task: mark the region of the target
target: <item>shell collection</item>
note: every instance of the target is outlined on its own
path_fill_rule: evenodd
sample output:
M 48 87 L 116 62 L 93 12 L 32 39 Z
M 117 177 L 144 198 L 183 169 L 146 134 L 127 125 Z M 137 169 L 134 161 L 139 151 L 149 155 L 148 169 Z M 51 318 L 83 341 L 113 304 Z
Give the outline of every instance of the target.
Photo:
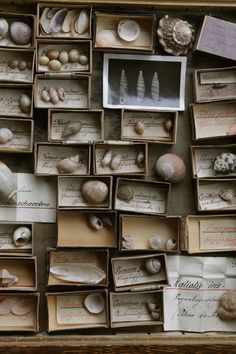
M 79 167 L 81 163 L 79 155 L 75 155 L 61 160 L 61 161 L 57 163 L 56 167 L 57 167 L 59 173 L 63 174 L 68 173 L 72 173 L 76 171 Z
M 32 233 L 30 228 L 26 226 L 20 226 L 14 231 L 13 236 L 13 241 L 16 247 L 23 247 L 27 244 L 31 242 L 32 237 Z
M 82 195 L 86 201 L 87 202 L 93 204 L 99 204 L 105 202 L 108 197 L 109 190 L 107 184 L 100 180 L 94 180 L 88 180 L 83 183 L 81 187 L 81 191 Z
M 236 154 L 227 152 L 228 153 L 222 153 L 215 158 L 213 168 L 216 173 L 228 174 L 233 172 L 236 171 Z
M 24 46 L 30 44 L 32 40 L 32 30 L 30 26 L 26 23 L 22 21 L 14 21 L 9 24 L 7 20 L 1 17 L 0 20 L 0 39 L 2 39 L 6 37 L 6 36 L 10 36 L 9 37 L 15 45 L 20 45 Z
M 112 226 L 112 222 L 109 216 L 108 216 L 104 214 L 97 215 L 93 214 L 89 214 L 88 218 L 88 222 L 91 228 L 97 231 L 103 228 L 105 224 L 106 227 Z
M 229 291 L 222 296 L 219 303 L 218 314 L 221 320 L 231 321 L 234 320 L 235 322 L 236 318 L 236 291 Z
M 48 70 L 53 71 L 58 71 L 63 70 L 63 64 L 71 63 L 75 63 L 76 62 L 83 66 L 87 65 L 88 63 L 88 56 L 84 53 L 75 48 L 74 48 L 67 51 L 64 50 L 60 52 L 59 50 L 55 49 L 50 49 L 45 53 L 43 53 L 40 57 L 39 55 L 38 61 L 39 65 L 46 66 L 48 67 Z
M 156 321 L 154 320 L 159 320 L 161 316 L 161 308 L 159 304 L 157 303 L 150 302 L 146 304 L 148 305 L 147 306 L 148 312 L 149 312 L 152 319 L 152 320 Z
M 110 149 L 106 151 L 101 160 L 100 165 L 102 168 L 109 167 L 111 170 L 116 171 L 121 167 L 122 157 L 122 155 L 118 153 L 114 155 L 113 154 L 111 149 Z M 142 150 L 137 153 L 136 162 L 136 163 L 139 168 L 143 168 L 145 164 L 145 155 L 143 151 Z
M 169 182 L 173 183 L 177 183 L 181 182 L 184 178 L 185 177 L 186 169 L 184 161 L 177 155 L 172 153 L 166 153 L 159 158 L 157 159 L 155 167 L 157 175 L 162 179 Z
M 23 71 L 27 69 L 30 70 L 32 69 L 32 62 L 30 61 L 20 60 L 20 61 L 17 59 L 13 59 L 8 63 L 9 67 L 13 70 L 16 70 Z
M 56 104 L 61 101 L 64 101 L 66 97 L 65 90 L 62 88 L 50 88 L 49 90 L 43 89 L 41 92 L 41 99 L 45 102 L 51 102 L 52 104 Z
M 13 275 L 6 269 L 1 269 L 0 272 L 0 287 L 7 288 L 5 287 L 10 287 L 18 283 L 19 282 L 19 278 L 15 275 Z

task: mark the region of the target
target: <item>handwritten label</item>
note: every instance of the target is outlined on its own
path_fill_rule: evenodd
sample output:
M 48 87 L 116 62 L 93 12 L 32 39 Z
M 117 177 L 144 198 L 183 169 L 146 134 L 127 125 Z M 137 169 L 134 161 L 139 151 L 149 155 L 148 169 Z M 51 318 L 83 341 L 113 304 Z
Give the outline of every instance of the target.
M 211 221 L 204 220 L 200 220 L 200 248 L 204 250 L 225 249 L 231 249 L 236 248 L 236 220 L 224 218 L 221 220 L 209 220 Z
M 0 150 L 4 150 L 9 151 L 9 150 L 16 151 L 30 151 L 32 144 L 33 138 L 31 134 L 31 120 L 30 122 L 23 120 L 20 122 L 15 120 L 11 120 L 10 119 L 6 120 L 0 120 L 0 128 L 8 128 L 13 134 L 13 138 L 5 143 L 1 143 L 0 148 Z
M 3 116 L 27 117 L 31 117 L 31 110 L 28 112 L 23 112 L 20 107 L 19 101 L 22 94 L 27 94 L 30 98 L 31 96 L 31 90 L 28 89 L 18 88 L 19 89 L 13 88 L 2 87 L 4 86 L 0 87 L 0 115 Z
M 18 251 L 30 249 L 32 248 L 32 243 L 30 242 L 25 245 L 20 247 L 16 247 L 13 241 L 13 234 L 16 229 L 22 225 L 10 224 L 0 224 L 0 250 L 2 251 L 7 250 L 11 250 Z
M 101 257 L 101 253 L 88 252 L 84 251 L 78 252 L 65 252 L 67 251 L 53 252 L 53 250 L 50 254 L 50 265 L 58 265 L 66 263 L 76 264 L 81 263 L 83 264 L 86 263 L 99 265 L 99 257 Z
M 204 184 L 199 184 L 198 200 L 199 204 L 199 209 L 202 210 L 214 210 L 221 209 L 234 210 L 236 207 L 236 197 L 235 192 L 232 201 L 226 201 L 221 198 L 219 194 L 221 192 L 225 189 L 230 189 L 234 191 L 235 189 L 235 183 L 234 181 L 230 181 L 228 182 L 221 182 L 209 184 L 210 183 Z
M 1 81 L 10 81 L 28 83 L 33 83 L 33 70 L 27 67 L 23 70 L 21 70 L 17 68 L 11 69 L 9 65 L 9 64 L 13 59 L 17 57 L 17 60 L 21 61 L 30 62 L 32 65 L 33 57 L 33 52 L 21 51 L 16 51 L 12 50 L 10 51 L 4 50 L 0 50 L 0 77 Z

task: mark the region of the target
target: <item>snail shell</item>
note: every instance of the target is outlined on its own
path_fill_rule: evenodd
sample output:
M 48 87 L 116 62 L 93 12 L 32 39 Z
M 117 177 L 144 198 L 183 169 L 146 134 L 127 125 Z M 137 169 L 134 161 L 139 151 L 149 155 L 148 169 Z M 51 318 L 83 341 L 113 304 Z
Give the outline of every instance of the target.
M 16 229 L 13 234 L 13 241 L 15 245 L 15 246 L 19 247 L 23 247 L 24 246 L 30 242 L 32 237 L 32 233 L 30 229 L 31 228 L 29 228 L 25 226 L 21 226 Z
M 157 250 L 166 248 L 165 247 L 165 243 L 161 237 L 157 236 L 154 236 L 150 238 L 148 242 L 149 242 L 149 245 L 151 249 L 155 249 Z
M 168 250 L 172 250 L 176 249 L 177 245 L 177 243 L 176 239 L 172 238 L 174 239 L 170 239 L 166 241 L 165 248 Z
M 4 37 L 7 33 L 9 28 L 8 22 L 3 18 L 0 18 L 0 39 Z
M 89 223 L 92 228 L 96 230 L 99 230 L 103 228 L 103 224 L 102 220 L 95 215 L 94 214 L 90 214 L 89 217 Z
M 65 97 L 65 90 L 62 88 L 58 88 L 57 91 L 58 96 L 60 101 L 64 101 Z
M 103 181 L 97 180 L 87 180 L 82 184 L 81 188 L 81 192 L 85 200 L 90 203 L 95 204 L 99 204 L 103 202 L 107 199 L 109 190 L 108 191 L 108 186 Z
M 109 165 L 111 163 L 112 157 L 112 151 L 110 150 L 108 150 L 104 155 L 101 161 L 101 167 L 105 167 Z
M 137 156 L 136 161 L 136 162 L 139 168 L 140 166 L 140 168 L 144 167 L 145 158 L 144 153 L 143 151 L 140 151 Z
M 19 21 L 16 21 L 11 23 L 9 31 L 12 39 L 16 44 L 22 45 L 26 45 L 30 43 L 31 42 L 32 34 L 32 30 L 29 25 L 23 22 Z
M 42 89 L 41 96 L 42 100 L 46 102 L 50 102 L 50 97 L 48 91 L 44 89 L 43 91 Z
M 152 257 L 152 258 L 147 259 L 145 263 L 145 267 L 148 272 L 152 274 L 154 274 L 158 273 L 161 269 L 161 262 L 156 257 Z
M 117 197 L 122 200 L 126 202 L 130 202 L 133 198 L 134 194 L 132 187 L 127 184 L 123 184 L 118 187 Z
M 157 72 L 155 72 L 152 79 L 151 86 L 151 96 L 153 100 L 158 101 L 159 99 L 159 95 L 160 87 L 159 80 Z
M 16 199 L 17 191 L 17 186 L 16 179 L 12 172 L 4 163 L 0 161 L 0 193 L 2 197 L 10 200 L 14 200 Z
M 221 190 L 220 189 L 218 196 L 219 194 L 219 197 L 223 200 L 227 202 L 232 202 L 233 198 L 235 197 L 235 193 L 234 190 L 233 190 L 229 188 L 225 188 Z
M 136 91 L 137 89 L 137 97 L 138 101 L 142 101 L 144 99 L 145 93 L 145 83 L 143 75 L 143 73 L 140 69 L 139 74 L 139 76 L 138 77 Z
M 140 121 L 136 123 L 134 127 L 135 132 L 140 135 L 142 135 L 144 132 L 145 128 L 144 124 Z
M 7 269 L 1 269 L 0 272 L 0 287 L 10 287 L 15 284 L 18 283 L 19 279 L 18 277 L 9 273 Z
M 59 55 L 59 50 L 55 49 L 50 49 L 47 53 L 47 58 L 48 56 L 49 60 L 54 60 L 58 59 Z
M 0 144 L 2 144 L 6 143 L 11 140 L 13 139 L 13 134 L 11 130 L 7 128 L 0 128 Z
M 39 57 L 38 61 L 39 65 L 48 65 L 49 61 L 49 60 L 48 56 L 44 55 L 43 55 Z
M 184 162 L 178 155 L 170 153 L 169 153 L 162 155 L 156 162 L 156 163 L 155 167 L 157 175 L 162 179 L 169 182 L 178 183 L 184 179 L 186 171 L 185 163 Z
M 19 101 L 20 109 L 23 111 L 21 112 L 28 113 L 30 111 L 31 107 L 31 98 L 26 94 L 22 94 L 20 97 Z
M 53 88 L 50 88 L 49 91 L 49 96 L 52 103 L 55 104 L 59 102 L 59 96 L 57 90 Z
M 62 138 L 66 138 L 77 133 L 79 133 L 82 127 L 82 123 L 79 121 L 71 121 L 73 122 L 68 122 L 65 126 L 65 127 L 62 133 Z
M 53 59 L 55 60 L 50 60 L 48 64 L 48 69 L 54 71 L 60 71 L 61 69 L 61 64 L 59 60 Z
M 160 312 L 161 309 L 159 304 L 155 303 L 150 302 L 152 303 L 147 303 L 147 306 L 148 310 L 150 313 L 155 312 Z
M 79 155 L 75 155 L 68 158 L 66 158 L 60 161 L 56 166 L 60 174 L 61 173 L 71 173 L 75 172 L 78 168 L 80 163 Z
M 110 168 L 113 170 L 117 170 L 119 167 L 121 163 L 122 158 L 120 154 L 116 154 L 118 155 L 115 155 L 112 159 L 110 163 Z
M 235 320 L 236 318 L 236 291 L 230 291 L 226 293 L 221 297 L 218 312 L 218 316 L 223 320 Z

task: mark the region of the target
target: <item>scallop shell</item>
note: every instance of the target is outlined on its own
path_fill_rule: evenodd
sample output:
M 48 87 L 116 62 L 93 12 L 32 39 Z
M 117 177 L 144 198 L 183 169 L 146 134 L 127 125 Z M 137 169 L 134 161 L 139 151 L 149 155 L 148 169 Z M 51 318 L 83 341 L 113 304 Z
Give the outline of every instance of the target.
M 148 242 L 149 242 L 149 247 L 152 249 L 161 250 L 159 249 L 164 249 L 165 247 L 165 242 L 164 242 L 162 237 L 158 236 L 154 236 L 150 238 Z
M 42 100 L 46 102 L 50 102 L 51 98 L 50 100 L 49 92 L 48 91 L 44 89 L 43 91 L 42 89 L 41 96 Z
M 11 23 L 9 30 L 11 38 L 16 44 L 22 45 L 26 45 L 30 43 L 32 38 L 32 30 L 30 26 L 26 23 L 20 21 L 16 21 Z
M 157 73 L 158 72 L 155 72 L 152 79 L 151 86 L 151 96 L 153 100 L 157 101 L 159 100 L 159 96 L 160 88 L 159 79 Z
M 59 162 L 56 166 L 60 174 L 61 173 L 71 173 L 75 172 L 78 168 L 80 164 L 80 160 L 79 155 L 75 155 L 64 159 Z
M 131 42 L 137 39 L 140 34 L 140 27 L 138 23 L 136 21 L 128 19 L 124 19 L 126 20 L 121 20 L 118 24 L 117 30 L 119 37 L 125 41 L 130 42 Z
M 235 195 L 235 191 L 229 188 L 225 188 L 221 190 L 220 190 L 218 194 L 221 199 L 227 202 L 232 202 L 233 198 L 234 200 Z
M 112 157 L 112 150 L 107 150 L 103 157 L 101 161 L 101 167 L 103 167 L 103 168 L 107 166 L 111 163 Z
M 71 136 L 72 135 L 79 133 L 82 127 L 82 123 L 79 121 L 70 121 L 67 123 L 66 124 L 61 136 L 63 137 L 61 138 L 66 138 Z
M 116 40 L 116 35 L 112 32 L 109 30 L 101 30 L 96 33 L 96 47 L 102 47 L 106 48 L 111 47 L 113 46 Z
M 2 18 L 0 18 L 0 39 L 2 39 L 7 33 L 9 28 L 8 21 L 7 23 L 6 19 Z
M 108 191 L 108 186 L 102 181 L 94 179 L 95 180 L 88 180 L 83 183 L 81 187 L 81 192 L 84 198 L 88 203 L 97 204 L 103 203 L 106 199 L 107 199 L 109 190 Z
M 90 19 L 89 14 L 87 10 L 81 10 L 76 21 L 75 22 L 75 30 L 79 35 L 83 35 L 89 28 L 89 21 Z
M 16 179 L 12 172 L 4 163 L 0 161 L 0 195 L 5 199 L 11 200 L 15 200 L 16 199 L 17 191 L 17 184 Z
M 127 184 L 123 184 L 118 187 L 117 196 L 119 199 L 124 201 L 128 203 L 129 202 L 133 199 L 134 193 L 132 187 Z
M 140 151 L 137 156 L 136 161 L 136 162 L 138 166 L 138 167 L 143 168 L 144 166 L 145 160 L 145 156 L 143 151 Z
M 20 226 L 14 231 L 13 236 L 13 241 L 16 247 L 22 247 L 31 242 L 32 237 L 32 233 L 29 227 L 24 226 Z
M 128 91 L 128 83 L 125 71 L 126 70 L 122 69 L 120 79 L 120 96 L 119 101 L 122 105 L 123 104 L 126 102 Z
M 89 223 L 92 228 L 96 230 L 99 230 L 103 228 L 103 224 L 102 220 L 95 215 L 93 214 L 89 214 Z
M 167 240 L 165 246 L 166 249 L 169 250 L 173 250 L 177 248 L 177 243 L 176 239 L 172 238 L 172 239 Z
M 29 313 L 33 308 L 34 307 L 34 303 L 33 299 L 30 299 L 24 298 L 18 301 L 12 306 L 11 311 L 14 315 L 19 316 L 25 315 Z
M 54 71 L 60 71 L 61 69 L 61 64 L 59 60 L 53 59 L 54 60 L 50 60 L 48 64 L 48 69 Z
M 26 113 L 30 112 L 31 108 L 31 98 L 26 94 L 22 94 L 20 97 L 19 102 L 20 108 L 22 111 L 22 112 Z
M 57 91 L 58 96 L 60 101 L 64 101 L 66 95 L 65 94 L 65 90 L 62 88 L 58 88 Z
M 167 119 L 164 124 L 164 129 L 168 132 L 172 130 L 173 124 L 172 119 Z
M 7 269 L 1 269 L 0 272 L 0 287 L 6 288 L 4 287 L 9 287 L 13 286 L 13 285 L 18 283 L 19 279 L 18 277 L 9 273 Z
M 124 249 L 131 250 L 135 248 L 135 241 L 133 237 L 134 236 L 129 235 L 126 235 L 122 236 L 122 249 Z
M 49 93 L 50 101 L 54 104 L 55 104 L 59 102 L 59 96 L 57 90 L 55 88 L 51 88 L 49 89 Z
M 113 170 L 118 170 L 120 166 L 122 158 L 123 157 L 119 154 L 118 154 L 116 155 L 112 158 L 112 159 L 110 163 L 110 168 Z
M 2 144 L 6 143 L 11 140 L 13 139 L 13 134 L 11 130 L 7 128 L 0 128 L 0 144 Z
M 62 26 L 66 15 L 68 12 L 69 11 L 65 8 L 63 8 L 56 12 L 54 16 L 52 18 L 50 22 L 49 29 L 49 33 L 57 33 L 61 31 L 62 30 Z
M 69 33 L 71 30 L 71 23 L 74 17 L 77 15 L 78 11 L 77 9 L 71 9 L 73 10 L 69 10 L 64 19 L 62 26 L 62 32 L 67 33 Z
M 144 133 L 145 127 L 143 122 L 139 121 L 135 124 L 134 128 L 135 132 L 140 135 L 142 135 Z
M 151 257 L 153 258 L 148 258 L 145 263 L 145 267 L 148 272 L 152 274 L 154 274 L 158 273 L 161 269 L 161 262 L 155 257 Z
M 137 97 L 138 101 L 142 101 L 144 99 L 145 93 L 145 83 L 143 75 L 143 73 L 140 69 L 138 78 L 137 83 Z
M 99 314 L 104 310 L 105 306 L 105 302 L 104 298 L 101 294 L 97 293 L 93 293 L 91 294 L 87 295 L 84 301 L 84 305 L 88 312 L 92 313 L 93 314 Z
M 184 162 L 178 155 L 170 153 L 169 153 L 162 155 L 156 162 L 156 163 L 155 167 L 157 175 L 162 179 L 173 183 L 178 183 L 182 181 L 184 179 L 186 171 L 185 163 Z

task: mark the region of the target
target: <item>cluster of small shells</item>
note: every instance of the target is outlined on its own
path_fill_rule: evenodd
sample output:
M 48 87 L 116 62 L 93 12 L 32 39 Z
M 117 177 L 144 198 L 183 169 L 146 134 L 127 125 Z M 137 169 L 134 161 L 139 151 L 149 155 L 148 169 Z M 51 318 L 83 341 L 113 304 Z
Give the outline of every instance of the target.
M 222 153 L 215 157 L 214 164 L 213 168 L 216 173 L 219 173 L 228 174 L 233 172 L 236 171 L 236 154 L 228 152 L 226 153 Z
M 68 52 L 64 50 L 60 52 L 58 49 L 49 49 L 46 53 L 39 56 L 38 61 L 39 65 L 46 66 L 48 66 L 49 71 L 59 71 L 62 69 L 62 65 L 65 64 L 70 63 L 74 63 L 78 62 L 80 64 L 84 66 L 88 64 L 88 58 L 85 54 L 74 48 Z
M 149 312 L 152 319 L 153 320 L 159 320 L 161 315 L 161 308 L 159 304 L 151 302 L 150 302 L 148 303 L 147 304 L 147 308 Z
M 32 30 L 30 26 L 26 23 L 22 21 L 14 21 L 9 25 L 8 21 L 6 19 L 1 17 L 0 20 L 0 39 L 2 39 L 9 35 L 10 38 L 15 44 L 20 45 L 26 45 L 30 44 L 32 37 Z
M 54 104 L 56 104 L 60 101 L 64 101 L 65 97 L 65 90 L 62 88 L 50 88 L 49 90 L 45 89 L 43 89 L 41 93 L 41 97 L 44 102 L 50 102 Z
M 143 135 L 145 131 L 145 123 L 144 123 L 141 121 L 137 121 L 134 125 L 134 131 L 139 135 Z M 172 119 L 167 119 L 164 123 L 163 125 L 164 129 L 168 132 L 172 130 L 173 126 L 173 122 Z
M 226 293 L 221 297 L 218 310 L 218 316 L 223 320 L 236 320 L 236 291 L 230 291 Z
M 91 228 L 97 231 L 103 228 L 105 224 L 107 226 L 112 226 L 112 222 L 110 218 L 110 217 L 105 214 L 96 215 L 94 214 L 89 214 L 88 219 L 89 224 Z
M 102 159 L 100 164 L 102 168 L 108 167 L 112 170 L 114 171 L 118 170 L 121 164 L 122 158 L 123 157 L 119 154 L 115 154 L 114 156 L 111 149 L 106 151 Z M 144 153 L 142 150 L 138 152 L 136 159 L 136 164 L 139 166 L 137 167 L 143 168 L 144 166 L 145 158 Z

